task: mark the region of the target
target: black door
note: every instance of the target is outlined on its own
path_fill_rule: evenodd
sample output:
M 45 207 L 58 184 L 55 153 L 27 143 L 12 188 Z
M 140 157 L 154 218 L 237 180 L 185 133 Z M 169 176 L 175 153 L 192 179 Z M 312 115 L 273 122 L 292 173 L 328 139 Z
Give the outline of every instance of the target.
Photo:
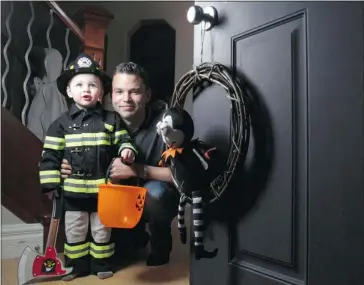
M 364 64 L 363 40 L 364 6 L 359 2 L 200 2 L 195 4 L 203 7 L 214 6 L 222 19 L 222 24 L 205 33 L 203 61 L 216 61 L 232 68 L 244 78 L 245 88 L 253 99 L 252 118 L 252 135 L 246 165 L 237 170 L 236 178 L 221 200 L 208 211 L 211 221 L 206 234 L 206 246 L 208 250 L 219 247 L 218 257 L 210 260 L 191 260 L 191 285 L 270 285 L 293 284 L 326 285 L 364 285 L 364 135 L 364 106 L 363 102 Z M 230 112 L 229 103 L 222 88 L 214 87 L 205 90 L 195 101 L 193 110 L 198 137 L 214 142 L 226 151 L 230 127 L 229 116 Z M 201 32 L 199 24 L 195 29 L 194 56 L 196 64 L 200 64 Z

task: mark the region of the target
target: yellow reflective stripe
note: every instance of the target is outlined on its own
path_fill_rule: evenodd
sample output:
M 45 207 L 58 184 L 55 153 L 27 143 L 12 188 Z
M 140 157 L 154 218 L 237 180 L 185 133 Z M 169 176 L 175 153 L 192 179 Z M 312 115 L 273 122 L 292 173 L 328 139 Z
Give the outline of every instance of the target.
M 61 137 L 57 137 L 47 136 L 45 137 L 45 141 L 56 142 L 60 144 L 63 143 L 64 145 L 65 139 Z
M 80 245 L 74 246 L 67 244 L 64 245 L 64 254 L 68 257 L 72 259 L 79 258 L 85 256 L 89 254 L 89 251 L 90 243 L 88 242 L 85 243 Z
M 46 170 L 44 171 L 40 171 L 39 174 L 40 178 L 40 182 L 41 184 L 52 183 L 60 183 L 60 174 L 61 174 L 59 170 Z
M 47 178 L 43 179 L 40 179 L 40 183 L 42 184 L 55 183 L 60 183 L 61 179 L 59 178 Z
M 106 183 L 104 178 L 93 180 L 88 180 L 78 179 L 66 178 L 64 182 L 64 191 L 72 192 L 77 193 L 98 193 L 99 189 L 97 185 L 102 184 Z
M 64 185 L 64 191 L 76 193 L 97 194 L 99 190 L 98 187 L 83 188 L 81 187 L 73 187 Z
M 103 145 L 111 145 L 112 136 L 104 132 L 100 132 L 98 133 L 88 133 L 76 134 L 66 135 L 65 137 L 66 141 L 65 146 L 68 147 L 92 146 Z
M 105 128 L 111 132 L 114 130 L 114 126 L 106 123 L 104 123 Z
M 127 134 L 127 131 L 125 130 L 119 130 L 121 131 L 116 131 L 114 135 L 115 135 L 116 139 L 118 137 L 122 137 L 120 136 Z
M 86 242 L 84 244 L 76 245 L 72 245 L 66 244 L 65 243 L 64 248 L 69 251 L 81 250 L 88 249 L 90 246 L 90 242 Z
M 64 148 L 63 144 L 62 146 L 58 146 L 50 144 L 44 144 L 43 147 L 45 149 L 59 150 L 63 150 Z
M 107 138 L 108 136 L 108 134 L 104 132 L 101 132 L 97 133 L 89 133 L 75 134 L 65 135 L 66 142 L 68 141 L 66 140 L 71 140 L 87 138 L 95 138 L 93 137 L 102 138 Z
M 66 180 L 65 178 L 65 183 L 67 182 L 69 184 L 85 185 L 89 186 L 90 185 L 99 186 L 97 185 L 102 184 L 106 181 L 105 180 L 104 178 L 99 179 L 89 180 L 79 179 L 67 178 Z
M 129 148 L 133 150 L 134 150 L 135 153 L 137 153 L 136 149 L 134 148 L 132 144 L 129 143 L 125 143 L 121 145 L 118 152 L 120 154 L 123 149 L 125 148 Z
M 47 136 L 46 135 L 44 143 L 43 148 L 48 149 L 59 150 L 63 150 L 65 146 L 65 139 L 63 138 Z
M 101 259 L 104 258 L 108 258 L 112 256 L 114 254 L 115 250 L 115 245 L 114 243 L 107 245 L 99 246 L 101 245 L 96 245 L 93 243 L 91 243 L 90 250 L 89 254 L 95 258 Z
M 115 132 L 114 137 L 113 144 L 117 144 L 120 140 L 123 135 L 127 134 L 127 131 L 125 130 L 122 130 Z
M 61 172 L 58 170 L 42 170 L 44 171 L 40 171 L 40 176 L 44 177 L 42 176 L 55 175 L 60 175 Z
M 67 147 L 74 147 L 89 146 L 93 146 L 106 145 L 110 146 L 112 144 L 108 141 L 104 140 L 97 140 L 95 141 L 87 141 L 67 143 L 66 146 Z

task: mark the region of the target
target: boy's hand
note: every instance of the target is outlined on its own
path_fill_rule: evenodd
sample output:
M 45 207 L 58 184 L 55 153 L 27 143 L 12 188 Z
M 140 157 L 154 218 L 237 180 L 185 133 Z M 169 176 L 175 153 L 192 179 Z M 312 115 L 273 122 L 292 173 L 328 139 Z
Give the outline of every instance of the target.
M 70 176 L 72 171 L 72 167 L 71 166 L 66 159 L 64 159 L 62 160 L 61 169 L 61 177 L 64 179 L 68 178 L 68 176 Z
M 56 190 L 52 190 L 51 192 L 48 192 L 44 194 L 47 195 L 48 199 L 53 200 L 56 194 Z
M 125 148 L 127 149 L 122 150 L 121 154 L 121 158 L 122 162 L 129 163 L 130 163 L 130 164 L 134 162 L 135 158 L 134 152 L 130 149 Z

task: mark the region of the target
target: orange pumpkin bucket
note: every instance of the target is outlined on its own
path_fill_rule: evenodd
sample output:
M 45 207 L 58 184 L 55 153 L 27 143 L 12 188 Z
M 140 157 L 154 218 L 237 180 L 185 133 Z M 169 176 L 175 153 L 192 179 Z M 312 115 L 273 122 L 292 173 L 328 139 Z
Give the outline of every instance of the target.
M 105 184 L 99 184 L 98 205 L 98 213 L 100 220 L 104 226 L 112 228 L 134 228 L 140 220 L 143 213 L 146 193 L 147 189 L 142 187 L 137 186 L 117 185 L 110 183 L 109 184 L 105 178 Z M 107 172 L 107 178 L 108 178 L 111 165 L 111 163 Z

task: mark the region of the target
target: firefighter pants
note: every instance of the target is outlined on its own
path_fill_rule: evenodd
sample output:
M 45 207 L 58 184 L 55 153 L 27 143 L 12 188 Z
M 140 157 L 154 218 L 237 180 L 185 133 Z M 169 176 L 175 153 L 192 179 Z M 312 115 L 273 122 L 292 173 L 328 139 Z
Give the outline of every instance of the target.
M 90 273 L 95 274 L 102 272 L 112 271 L 111 260 L 114 254 L 114 243 L 111 242 L 111 229 L 103 226 L 98 216 L 97 212 L 78 211 L 65 209 L 65 222 L 66 242 L 64 250 L 65 255 L 66 267 L 73 267 L 73 273 L 82 276 L 90 274 Z M 90 228 L 90 234 L 89 234 L 89 226 Z

